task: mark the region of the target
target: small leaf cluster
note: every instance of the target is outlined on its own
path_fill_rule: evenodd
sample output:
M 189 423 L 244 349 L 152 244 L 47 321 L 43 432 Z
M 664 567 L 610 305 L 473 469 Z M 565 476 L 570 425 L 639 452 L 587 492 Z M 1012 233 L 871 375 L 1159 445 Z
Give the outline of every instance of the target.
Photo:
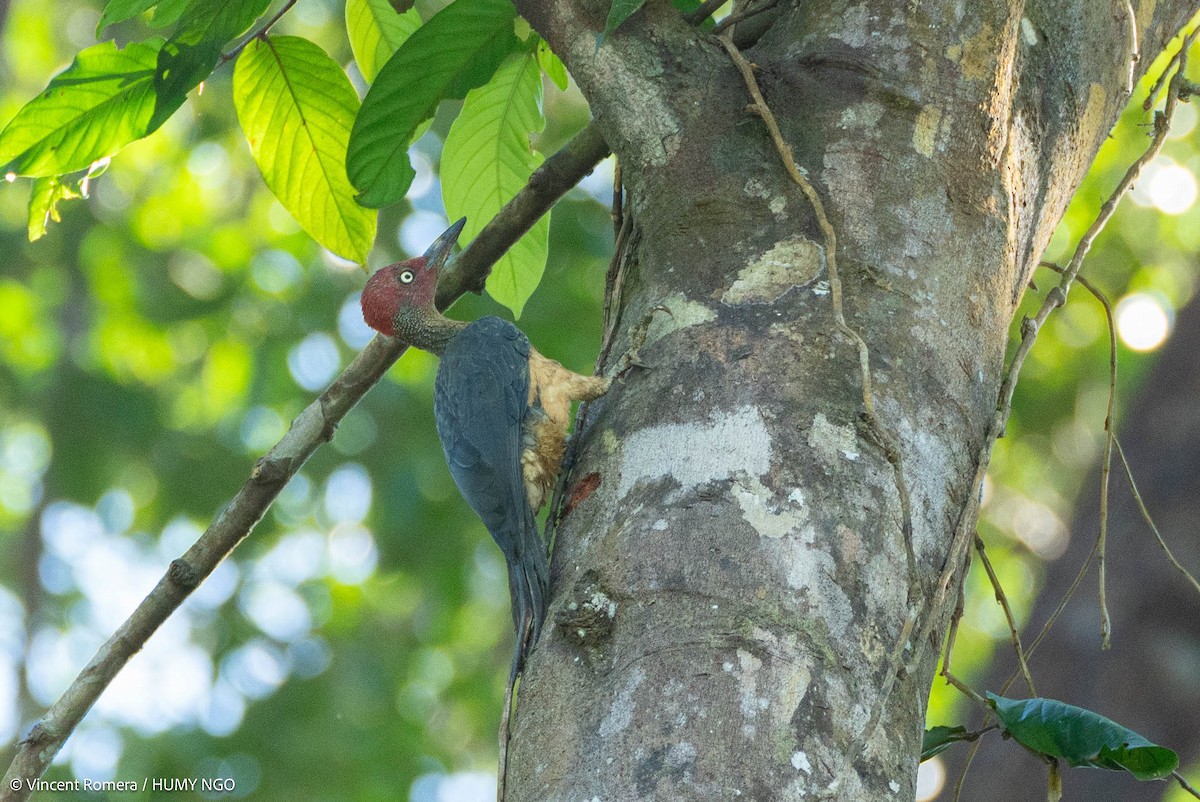
M 110 40 L 85 49 L 0 131 L 0 170 L 8 179 L 33 178 L 28 227 L 31 240 L 42 236 L 62 201 L 87 195 L 88 185 L 124 147 L 157 131 L 213 72 L 235 59 L 232 100 L 251 152 L 268 188 L 310 236 L 336 255 L 365 265 L 376 236 L 377 210 L 403 201 L 415 175 L 408 148 L 423 134 L 443 100 L 465 101 L 447 138 L 440 178 L 448 216 L 469 218 L 464 241 L 474 236 L 527 181 L 542 160 L 529 139 L 543 129 L 542 74 L 564 89 L 568 79 L 562 63 L 516 14 L 510 0 L 455 0 L 425 21 L 414 7 L 400 12 L 387 0 L 346 0 L 346 33 L 360 75 L 369 88 L 361 101 L 348 73 L 322 47 L 302 37 L 271 35 L 271 28 L 295 3 L 289 0 L 270 16 L 272 0 L 110 0 L 99 19 L 97 37 L 138 20 L 159 34 L 121 46 Z M 540 280 L 548 253 L 549 217 L 541 219 L 493 269 L 488 292 L 518 315 Z

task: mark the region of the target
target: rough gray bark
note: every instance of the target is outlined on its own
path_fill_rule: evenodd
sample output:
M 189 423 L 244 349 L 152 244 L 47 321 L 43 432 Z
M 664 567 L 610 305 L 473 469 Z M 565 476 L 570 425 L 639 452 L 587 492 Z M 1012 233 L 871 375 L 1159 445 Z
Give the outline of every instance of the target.
M 1096 710 L 1177 751 L 1184 769 L 1200 762 L 1200 684 L 1200 598 L 1160 552 L 1118 466 L 1110 491 L 1108 555 L 1108 602 L 1113 622 L 1113 649 L 1101 651 L 1094 568 L 1035 657 L 1033 666 L 1040 694 Z M 1117 428 L 1143 498 L 1178 560 L 1193 571 L 1200 565 L 1200 541 L 1194 534 L 1200 488 L 1200 412 L 1196 407 L 1200 383 L 1194 360 L 1200 348 L 1200 306 L 1192 303 L 1179 318 L 1175 333 Z M 1045 784 L 1044 767 L 1017 746 L 1005 744 L 983 749 L 973 762 L 963 797 L 980 802 L 1021 802 L 1038 797 Z M 1091 491 L 1078 503 L 1067 552 L 1049 566 L 1044 590 L 1031 616 L 1032 628 L 1040 628 L 1054 610 L 1094 544 L 1099 525 L 1099 494 Z M 1149 802 L 1162 799 L 1176 784 L 1143 782 L 1105 771 L 1072 771 L 1063 776 L 1065 798 L 1104 802 Z M 986 687 L 997 690 L 1012 670 L 1012 660 L 1004 659 Z M 967 752 L 947 753 L 949 775 L 956 778 Z M 1098 478 L 1087 485 L 1099 488 Z
M 641 340 L 640 362 L 589 414 L 554 557 L 552 617 L 526 671 L 509 759 L 508 794 L 512 800 L 749 799 L 912 799 L 926 695 L 953 593 L 929 605 L 955 527 L 974 512 L 971 484 L 1000 383 L 1007 328 L 1035 261 L 1128 95 L 1131 71 L 1138 76 L 1197 7 L 1195 0 L 1136 3 L 1141 60 L 1131 64 L 1132 28 L 1125 1 L 926 3 L 865 2 L 781 3 L 747 56 L 800 166 L 818 189 L 836 231 L 847 322 L 868 342 L 877 417 L 903 457 L 916 563 L 910 587 L 899 492 L 891 463 L 862 419 L 862 382 L 855 345 L 834 326 L 825 245 L 810 203 L 790 180 L 729 57 L 709 35 L 691 29 L 665 0 L 652 0 L 597 49 L 608 0 L 517 0 L 519 9 L 565 61 L 587 96 L 601 131 L 623 166 L 634 228 L 614 353 Z M 931 640 L 910 642 L 899 661 L 892 657 L 911 609 L 934 623 Z

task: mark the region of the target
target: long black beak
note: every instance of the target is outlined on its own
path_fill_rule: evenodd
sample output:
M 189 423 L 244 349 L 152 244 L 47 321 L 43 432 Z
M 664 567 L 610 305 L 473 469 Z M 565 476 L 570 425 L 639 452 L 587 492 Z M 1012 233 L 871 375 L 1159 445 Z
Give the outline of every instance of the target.
M 458 238 L 466 223 L 465 216 L 448 227 L 431 245 L 424 254 L 427 269 L 441 270 L 457 242 Z

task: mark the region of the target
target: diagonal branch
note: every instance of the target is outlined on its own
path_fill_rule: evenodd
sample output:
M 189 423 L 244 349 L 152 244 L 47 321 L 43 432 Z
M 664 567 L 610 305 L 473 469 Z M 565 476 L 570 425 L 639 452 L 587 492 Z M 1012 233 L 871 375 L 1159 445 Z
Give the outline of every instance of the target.
M 338 423 L 407 349 L 395 339 L 377 336 L 363 350 L 331 385 L 299 414 L 283 438 L 256 463 L 248 480 L 202 535 L 181 557 L 173 561 L 163 578 L 103 646 L 23 740 L 0 786 L 0 802 L 17 802 L 29 798 L 34 780 L 43 774 L 68 737 L 115 676 L 177 607 L 253 529 L 281 490 L 317 448 L 331 439 Z M 444 309 L 465 292 L 480 290 L 493 263 L 560 198 L 608 154 L 608 148 L 594 124 L 590 124 L 536 170 L 525 187 L 492 220 L 461 255 L 439 284 L 438 305 Z

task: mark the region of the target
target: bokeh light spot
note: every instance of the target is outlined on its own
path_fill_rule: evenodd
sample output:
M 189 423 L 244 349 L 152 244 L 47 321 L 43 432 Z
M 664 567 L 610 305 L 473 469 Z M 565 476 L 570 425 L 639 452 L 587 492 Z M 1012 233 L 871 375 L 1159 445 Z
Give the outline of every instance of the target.
M 368 344 L 376 333 L 366 323 L 362 314 L 360 298 L 362 294 L 356 292 L 347 299 L 339 311 L 338 320 L 338 330 L 343 340 L 350 346 L 354 348 L 361 348 Z
M 266 292 L 274 294 L 282 293 L 298 282 L 302 274 L 302 266 L 289 252 L 275 249 L 262 252 L 252 259 L 251 274 L 255 283 Z
M 935 757 L 920 764 L 915 792 L 917 802 L 927 802 L 936 798 L 943 788 L 946 778 L 946 773 L 944 765 L 940 757 Z
M 359 584 L 369 578 L 374 571 L 378 560 L 378 553 L 371 532 L 360 525 L 347 523 L 337 525 L 329 535 L 329 573 L 339 582 L 349 585 Z
M 1152 205 L 1166 214 L 1179 215 L 1191 208 L 1197 199 L 1197 186 L 1195 176 L 1185 167 L 1175 164 L 1162 165 L 1152 172 L 1148 179 L 1146 191 Z
M 1133 350 L 1142 352 L 1156 350 L 1170 334 L 1173 323 L 1171 311 L 1163 301 L 1149 293 L 1133 293 L 1122 299 L 1117 305 L 1115 313 L 1118 333 L 1123 343 Z
M 372 486 L 370 478 L 365 469 L 357 463 L 349 463 L 340 467 L 329 476 L 326 485 L 324 503 L 326 512 L 330 519 L 337 523 L 362 521 L 369 510 L 372 496 Z
M 304 390 L 315 391 L 323 388 L 331 381 L 340 365 L 340 357 L 337 346 L 332 337 L 323 332 L 314 332 L 290 350 L 287 361 L 289 369 L 293 377 Z
M 398 237 L 401 246 L 408 255 L 413 256 L 422 254 L 435 239 L 447 228 L 448 224 L 443 215 L 425 211 L 414 211 L 401 224 Z

